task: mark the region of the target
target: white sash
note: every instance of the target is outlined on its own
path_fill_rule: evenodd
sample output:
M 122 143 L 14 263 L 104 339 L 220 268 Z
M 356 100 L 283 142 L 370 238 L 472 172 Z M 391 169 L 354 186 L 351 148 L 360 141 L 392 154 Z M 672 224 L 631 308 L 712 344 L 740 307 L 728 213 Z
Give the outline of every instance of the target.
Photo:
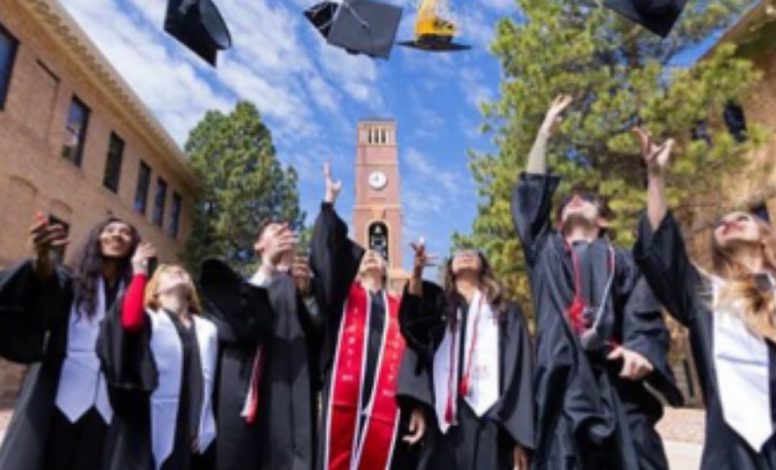
M 713 354 L 718 388 L 723 417 L 726 423 L 748 443 L 757 453 L 774 432 L 771 411 L 769 367 L 769 354 L 765 340 L 752 333 L 735 310 L 736 305 L 719 305 L 719 296 L 726 282 L 718 277 L 712 277 L 714 307 Z
M 113 411 L 108 398 L 106 383 L 96 351 L 96 345 L 101 323 L 105 316 L 104 280 L 100 278 L 97 285 L 97 301 L 93 318 L 74 303 L 70 311 L 65 358 L 62 364 L 55 402 L 56 406 L 73 424 L 94 406 L 107 425 L 112 421 Z
M 468 309 L 464 360 L 464 374 L 469 368 L 468 389 L 469 393 L 464 398 L 477 417 L 481 417 L 497 403 L 500 394 L 499 373 L 500 358 L 499 349 L 499 318 L 478 290 L 473 297 Z M 445 434 L 452 423 L 447 422 L 446 416 L 448 401 L 452 404 L 453 417 L 457 414 L 456 405 L 460 383 L 458 358 L 460 354 L 460 326 L 461 314 L 457 311 L 458 319 L 455 330 L 446 328 L 444 337 L 434 356 L 433 369 L 433 379 L 436 415 L 441 431 Z M 471 348 L 476 335 L 475 348 Z
M 174 324 L 164 311 L 147 311 L 152 325 L 152 332 L 150 346 L 158 372 L 158 385 L 150 397 L 152 453 L 156 469 L 158 470 L 173 451 L 180 395 L 183 367 L 183 353 L 180 338 Z M 203 452 L 213 440 L 216 432 L 212 401 L 218 347 L 216 326 L 207 320 L 193 315 L 194 326 L 199 350 L 203 379 L 203 397 L 198 428 L 197 452 Z

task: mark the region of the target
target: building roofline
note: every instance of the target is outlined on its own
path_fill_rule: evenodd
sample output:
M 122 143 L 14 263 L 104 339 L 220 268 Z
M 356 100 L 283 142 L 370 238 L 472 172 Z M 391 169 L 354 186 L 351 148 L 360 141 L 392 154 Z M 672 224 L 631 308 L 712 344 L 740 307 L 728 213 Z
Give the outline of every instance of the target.
M 704 60 L 711 56 L 720 44 L 729 42 L 738 43 L 750 28 L 758 28 L 762 26 L 758 21 L 768 22 L 769 16 L 771 20 L 776 19 L 776 0 L 759 0 L 753 5 L 738 18 L 735 23 L 726 29 L 718 41 L 705 52 L 699 60 Z
M 75 65 L 82 70 L 92 83 L 109 102 L 110 106 L 127 115 L 129 124 L 148 145 L 154 151 L 173 167 L 192 189 L 197 187 L 197 178 L 189 166 L 187 157 L 175 141 L 146 106 L 132 88 L 99 50 L 76 21 L 64 8 L 58 0 L 20 0 L 16 2 L 26 11 L 39 21 L 46 32 L 57 39 L 57 43 L 62 45 L 63 50 L 72 58 Z

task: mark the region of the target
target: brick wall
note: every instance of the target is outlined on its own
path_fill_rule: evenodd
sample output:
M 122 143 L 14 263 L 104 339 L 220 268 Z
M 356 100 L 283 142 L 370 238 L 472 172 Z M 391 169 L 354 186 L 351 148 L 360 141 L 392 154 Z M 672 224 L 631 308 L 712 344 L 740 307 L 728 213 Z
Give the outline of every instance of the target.
M 162 261 L 176 261 L 184 248 L 184 241 L 190 231 L 191 202 L 195 185 L 190 173 L 182 172 L 176 156 L 160 152 L 158 142 L 153 141 L 153 132 L 139 132 L 137 122 L 130 122 L 132 114 L 120 109 L 108 94 L 110 90 L 91 75 L 91 71 L 67 45 L 20 5 L 27 0 L 5 0 L 0 3 L 0 22 L 19 42 L 5 106 L 0 111 L 0 245 L 0 267 L 27 256 L 31 250 L 26 236 L 34 213 L 39 210 L 55 216 L 69 224 L 72 243 L 65 258 L 70 261 L 92 226 L 110 214 L 136 225 L 143 238 L 157 245 Z M 61 156 L 67 117 L 74 94 L 91 109 L 81 166 L 77 166 Z M 103 182 L 109 137 L 113 131 L 125 141 L 119 184 L 117 194 L 104 187 Z M 141 158 L 151 167 L 152 172 L 145 215 L 132 210 Z M 0 401 L 14 394 L 24 370 L 0 360 Z M 162 177 L 168 184 L 163 228 L 150 223 L 157 177 Z M 179 234 L 175 239 L 167 233 L 173 190 L 183 197 Z

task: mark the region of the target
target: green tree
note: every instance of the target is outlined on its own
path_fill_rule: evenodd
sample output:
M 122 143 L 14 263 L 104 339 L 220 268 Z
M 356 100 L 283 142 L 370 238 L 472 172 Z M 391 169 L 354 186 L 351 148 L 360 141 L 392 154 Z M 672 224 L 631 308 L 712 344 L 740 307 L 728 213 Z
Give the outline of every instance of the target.
M 729 23 L 751 2 L 744 0 L 690 1 L 670 37 L 663 40 L 590 0 L 518 0 L 521 20 L 504 19 L 499 22 L 492 50 L 501 62 L 502 78 L 499 100 L 483 106 L 485 132 L 491 133 L 498 150 L 492 154 L 471 154 L 470 166 L 478 187 L 480 204 L 471 235 L 456 235 L 454 241 L 483 247 L 512 294 L 526 306 L 531 305 L 520 246 L 514 234 L 510 212 L 511 194 L 545 113 L 555 94 L 572 93 L 576 99 L 549 147 L 551 169 L 564 177 L 559 194 L 580 181 L 608 197 L 617 216 L 614 222 L 618 242 L 628 247 L 632 242 L 638 213 L 644 206 L 645 172 L 637 145 L 628 130 L 637 124 L 645 127 L 658 137 L 674 136 L 678 142 L 674 152 L 670 198 L 673 206 L 685 217 L 690 214 L 699 194 L 708 194 L 719 186 L 722 176 L 739 167 L 747 146 L 736 143 L 719 122 L 725 105 L 741 96 L 760 76 L 749 61 L 736 55 L 732 45 L 717 46 L 712 54 L 694 64 L 682 64 L 683 55 Z M 707 124 L 713 145 L 691 138 L 691 130 L 702 123 Z
M 300 229 L 305 215 L 300 211 L 296 172 L 293 167 L 283 167 L 277 159 L 270 131 L 264 124 L 256 107 L 249 102 L 239 102 L 229 115 L 210 110 L 191 132 L 185 146 L 192 167 L 200 181 L 200 194 L 195 204 L 192 233 L 187 243 L 185 258 L 190 267 L 196 269 L 202 260 L 210 256 L 221 257 L 231 264 L 233 268 L 245 274 L 252 270 L 256 262 L 252 248 L 255 241 L 257 228 L 262 221 L 271 219 L 289 221 L 295 229 Z

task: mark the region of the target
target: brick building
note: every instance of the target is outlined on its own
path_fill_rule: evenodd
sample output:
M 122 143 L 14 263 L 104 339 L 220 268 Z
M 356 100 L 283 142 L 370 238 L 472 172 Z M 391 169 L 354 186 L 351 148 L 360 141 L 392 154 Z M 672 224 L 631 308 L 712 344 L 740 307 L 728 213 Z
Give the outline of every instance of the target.
M 776 105 L 776 0 L 760 0 L 737 21 L 722 37 L 717 43 L 731 42 L 737 45 L 737 55 L 750 59 L 763 74 L 762 79 L 729 110 L 732 114 L 720 117 L 718 125 L 726 125 L 731 133 L 742 140 L 747 136 L 738 128 L 741 122 L 748 121 L 762 127 L 768 134 L 765 143 L 751 152 L 747 157 L 747 164 L 734 174 L 729 175 L 718 193 L 701 196 L 699 206 L 703 208 L 693 212 L 690 219 L 685 220 L 685 235 L 690 256 L 704 268 L 710 268 L 710 254 L 711 232 L 716 220 L 722 213 L 735 209 L 752 210 L 776 223 L 776 145 L 776 115 L 773 110 Z M 672 320 L 670 326 L 674 340 L 673 358 L 678 379 L 691 405 L 702 405 L 698 382 L 695 375 L 686 331 Z M 706 55 L 714 52 L 714 47 Z
M 191 202 L 196 188 L 195 179 L 180 149 L 57 0 L 3 0 L 0 4 L 0 227 L 0 267 L 29 255 L 27 232 L 35 212 L 39 210 L 68 225 L 72 244 L 65 254 L 65 261 L 69 261 L 91 227 L 111 213 L 137 226 L 143 238 L 157 245 L 162 260 L 175 260 L 181 252 L 190 229 Z M 19 369 L 0 363 L 0 401 L 14 393 L 21 373 Z

